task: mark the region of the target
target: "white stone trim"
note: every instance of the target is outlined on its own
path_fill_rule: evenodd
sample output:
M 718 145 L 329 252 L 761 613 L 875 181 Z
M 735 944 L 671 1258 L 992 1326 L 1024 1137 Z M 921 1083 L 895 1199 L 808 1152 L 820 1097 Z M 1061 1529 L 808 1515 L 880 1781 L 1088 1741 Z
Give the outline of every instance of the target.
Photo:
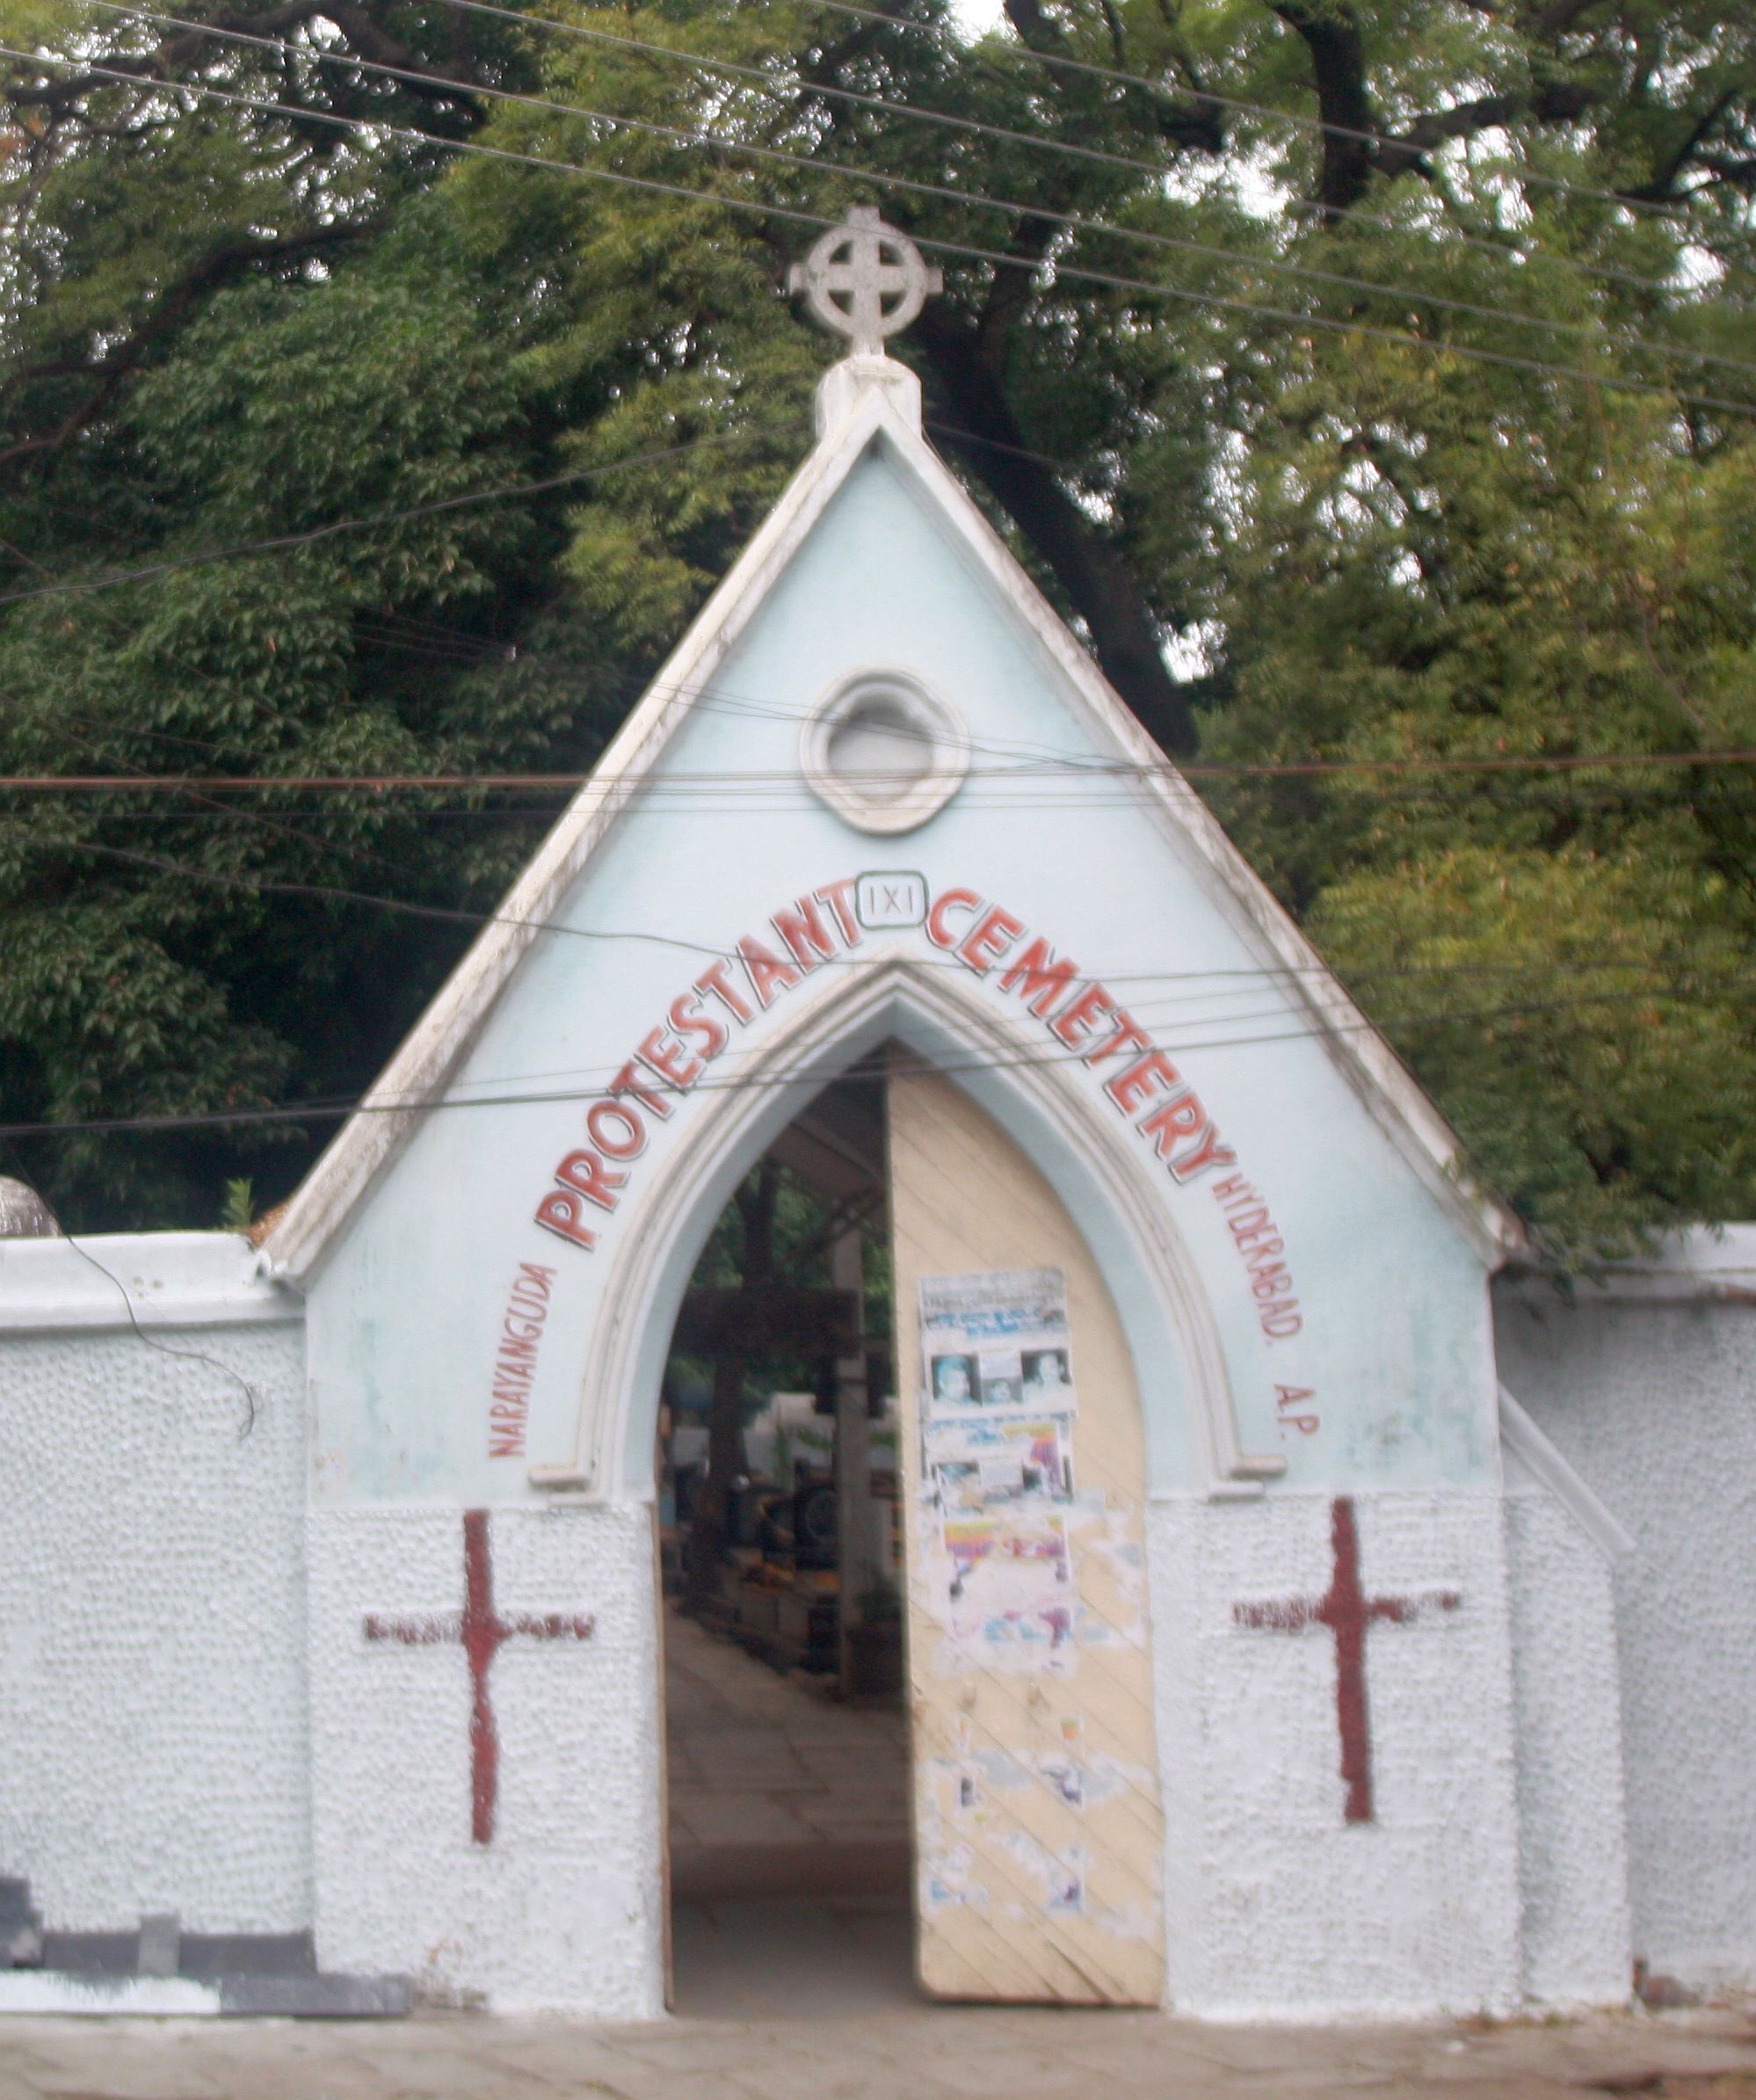
M 919 827 L 945 806 L 964 781 L 969 764 L 969 740 L 966 726 L 957 711 L 908 671 L 874 665 L 840 676 L 812 708 L 800 731 L 800 762 L 806 781 L 823 802 L 853 828 L 874 835 L 898 835 Z M 879 800 L 863 796 L 855 782 L 834 769 L 830 752 L 836 733 L 870 699 L 889 704 L 920 738 L 931 754 L 921 775 L 900 794 Z
M 1587 1302 L 1664 1303 L 1700 1302 L 1756 1304 L 1756 1223 L 1726 1223 L 1698 1226 L 1670 1237 L 1651 1254 L 1608 1265 L 1591 1276 L 1567 1280 L 1564 1287 L 1574 1296 Z M 1553 1296 L 1558 1281 L 1535 1270 L 1506 1282 L 1526 1299 Z
M 663 752 L 687 710 L 761 607 L 828 504 L 873 443 L 884 443 L 973 563 L 1005 599 L 1096 739 L 1141 770 L 1128 781 L 1189 873 L 1253 952 L 1283 977 L 1285 993 L 1349 1085 L 1436 1202 L 1455 1218 L 1482 1258 L 1495 1268 L 1523 1248 L 1524 1229 L 1512 1210 L 1467 1178 L 1457 1137 L 1196 796 L 1121 701 L 959 483 L 881 386 L 853 371 L 850 386 L 823 392 L 824 406 L 846 404 L 842 420 L 813 450 L 520 878 L 383 1072 L 362 1108 L 345 1124 L 290 1203 L 263 1249 L 269 1271 L 303 1283 L 314 1274 L 380 1172 L 405 1142 L 415 1120 L 442 1093 L 518 963 Z
M 303 1299 L 263 1275 L 250 1244 L 242 1234 L 162 1232 L 0 1242 L 0 1333 L 44 1333 L 68 1330 L 218 1327 L 303 1320 Z
M 570 1457 L 531 1469 L 535 1486 L 612 1500 L 628 1494 L 635 1474 L 649 1479 L 649 1458 L 630 1461 L 628 1435 L 639 1394 L 657 1384 L 696 1248 L 691 1227 L 716 1213 L 751 1163 L 827 1080 L 894 1035 L 952 1071 L 971 1060 L 1004 1072 L 1004 1082 L 1092 1170 L 1150 1286 L 1168 1345 L 1179 1353 L 1194 1474 L 1211 1493 L 1255 1493 L 1286 1468 L 1282 1456 L 1244 1452 L 1218 1331 L 1196 1268 L 1139 1159 L 1059 1065 L 1029 1056 L 1022 1035 L 958 984 L 892 946 L 849 970 L 753 1051 L 742 1086 L 713 1093 L 664 1164 L 617 1251 L 584 1372 L 577 1446 Z
M 1552 1494 L 1611 1565 L 1630 1559 L 1636 1550 L 1636 1541 L 1546 1435 L 1503 1384 L 1498 1388 L 1499 1416 L 1504 1448 L 1537 1483 Z

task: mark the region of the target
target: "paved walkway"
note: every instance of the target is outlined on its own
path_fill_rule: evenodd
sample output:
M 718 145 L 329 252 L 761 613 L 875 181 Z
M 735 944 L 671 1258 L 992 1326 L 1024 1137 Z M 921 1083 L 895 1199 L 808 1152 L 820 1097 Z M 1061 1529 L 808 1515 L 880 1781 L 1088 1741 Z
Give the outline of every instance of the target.
M 816 1680 L 777 1671 L 673 1610 L 665 1621 L 670 1821 L 673 1885 L 678 1899 L 876 1895 L 906 1900 L 908 1845 L 906 1723 L 902 1711 L 839 1704 Z
M 737 2024 L 681 2021 L 634 2027 L 436 2014 L 383 2024 L 10 2020 L 0 2025 L 0 2100 L 1327 2100 L 1328 2096 L 1440 2095 L 1443 2100 L 1578 2100 L 1595 2093 L 1655 2095 L 1658 2100 L 1752 2100 L 1756 2094 L 1756 2023 L 1731 2015 L 1620 2016 L 1573 2024 L 1305 2031 L 1206 2027 L 1154 2015 L 940 2008 L 831 2019 Z

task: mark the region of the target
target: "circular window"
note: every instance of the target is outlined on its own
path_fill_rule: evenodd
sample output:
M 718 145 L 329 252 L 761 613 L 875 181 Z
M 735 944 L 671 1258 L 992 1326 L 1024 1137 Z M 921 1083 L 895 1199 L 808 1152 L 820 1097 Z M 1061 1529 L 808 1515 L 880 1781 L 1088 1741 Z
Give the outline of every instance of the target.
M 902 832 L 923 824 L 949 800 L 965 777 L 969 761 L 968 735 L 954 711 L 904 673 L 866 670 L 838 682 L 809 717 L 802 736 L 802 761 L 806 778 L 820 798 L 848 823 L 868 832 Z

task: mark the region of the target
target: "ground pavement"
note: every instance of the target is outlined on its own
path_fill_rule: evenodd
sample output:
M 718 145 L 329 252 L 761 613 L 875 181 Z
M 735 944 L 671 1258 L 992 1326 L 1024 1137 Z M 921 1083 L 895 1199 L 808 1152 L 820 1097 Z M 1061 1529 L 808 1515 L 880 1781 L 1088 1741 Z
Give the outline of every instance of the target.
M 1309 2100 L 1420 2092 L 1434 2100 L 1593 2100 L 1593 2095 L 1655 2095 L 1658 2100 L 1756 2100 L 1756 2021 L 1727 2014 L 1622 2015 L 1565 2024 L 1310 2030 L 1210 2027 L 1150 2013 L 925 2008 L 743 2024 L 680 2019 L 635 2026 L 432 2013 L 380 2023 L 13 2019 L 0 2023 L 0 2100 Z

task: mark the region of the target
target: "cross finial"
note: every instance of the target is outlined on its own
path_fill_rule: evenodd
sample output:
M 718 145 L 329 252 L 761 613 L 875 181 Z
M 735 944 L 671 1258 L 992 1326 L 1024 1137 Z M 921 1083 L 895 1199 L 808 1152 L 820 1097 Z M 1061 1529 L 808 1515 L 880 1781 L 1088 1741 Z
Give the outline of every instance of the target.
M 788 292 L 802 293 L 813 317 L 827 330 L 848 337 L 854 355 L 883 355 L 883 339 L 910 324 L 918 314 L 928 294 L 942 288 L 941 272 L 924 262 L 916 245 L 898 230 L 886 224 L 874 207 L 852 207 L 844 223 L 827 231 L 815 243 L 804 261 L 790 267 L 787 282 Z

